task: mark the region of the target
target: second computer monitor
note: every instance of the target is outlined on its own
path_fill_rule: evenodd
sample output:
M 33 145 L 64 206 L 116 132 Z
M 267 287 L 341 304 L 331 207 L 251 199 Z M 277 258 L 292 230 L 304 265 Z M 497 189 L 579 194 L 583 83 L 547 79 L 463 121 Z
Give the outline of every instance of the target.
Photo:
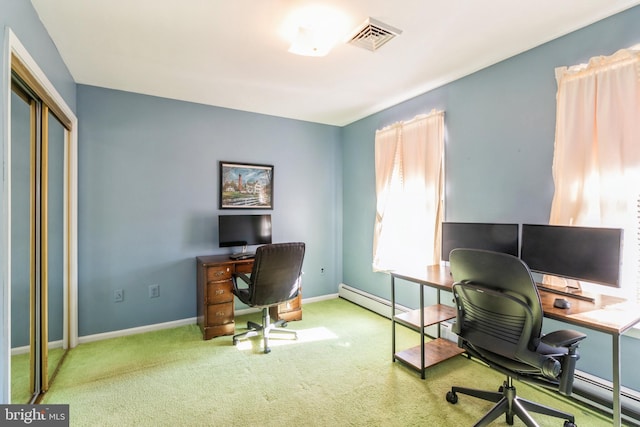
M 620 273 L 623 238 L 623 230 L 615 228 L 586 227 L 531 224 L 522 224 L 522 239 L 521 258 L 529 267 L 531 271 L 616 287 L 620 287 Z

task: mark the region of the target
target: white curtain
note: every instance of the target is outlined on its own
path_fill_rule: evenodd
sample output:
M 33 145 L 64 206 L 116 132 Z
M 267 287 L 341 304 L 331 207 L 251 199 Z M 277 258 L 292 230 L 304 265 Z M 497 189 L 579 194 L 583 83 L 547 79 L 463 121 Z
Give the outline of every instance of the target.
M 623 227 L 625 231 L 622 280 L 628 290 L 638 288 L 638 206 L 640 189 L 640 46 L 619 51 L 612 56 L 592 58 L 588 64 L 567 68 L 562 67 L 555 70 L 558 88 L 557 99 L 556 134 L 553 167 L 555 190 L 550 217 L 550 224 Z
M 442 219 L 442 193 L 444 138 L 444 112 L 434 112 L 427 115 L 421 115 L 408 122 L 397 123 L 376 132 L 375 142 L 376 208 L 373 248 L 373 271 L 384 271 L 413 269 L 437 263 L 440 258 L 440 227 Z

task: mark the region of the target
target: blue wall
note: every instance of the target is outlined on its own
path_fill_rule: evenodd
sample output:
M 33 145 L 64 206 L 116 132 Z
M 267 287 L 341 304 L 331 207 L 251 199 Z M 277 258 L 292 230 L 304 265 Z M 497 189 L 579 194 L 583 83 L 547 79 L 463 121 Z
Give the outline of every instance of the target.
M 343 276 L 344 283 L 389 299 L 389 276 L 372 272 L 371 263 L 372 234 L 375 211 L 374 164 L 374 131 L 399 120 L 406 120 L 435 108 L 444 110 L 446 130 L 446 219 L 450 221 L 529 222 L 547 223 L 554 189 L 551 171 L 554 145 L 556 84 L 554 71 L 556 67 L 587 62 L 591 56 L 609 55 L 620 49 L 640 43 L 640 6 L 627 11 L 526 52 L 347 126 L 343 130 L 344 227 L 343 250 L 345 256 Z M 602 358 L 603 348 L 611 349 L 610 338 L 590 332 L 590 339 L 584 344 L 579 368 L 608 379 L 611 375 L 611 362 Z M 624 383 L 640 391 L 640 373 L 633 371 L 633 363 L 625 363 L 623 373 Z M 623 344 L 624 357 L 629 359 L 640 351 L 640 340 L 626 339 Z M 417 294 L 401 288 L 400 303 L 416 307 Z
M 339 128 L 299 121 L 80 85 L 78 89 L 79 135 L 79 336 L 189 318 L 196 317 L 196 256 L 230 252 L 229 248 L 217 248 L 217 214 L 240 212 L 236 210 L 218 211 L 219 160 L 274 165 L 274 210 L 241 212 L 272 213 L 274 242 L 303 241 L 308 245 L 304 265 L 303 298 L 335 293 L 342 276 L 340 225 L 342 172 Z M 149 299 L 147 287 L 152 284 L 160 284 L 160 298 Z M 115 289 L 124 289 L 124 302 L 115 303 L 112 297 Z

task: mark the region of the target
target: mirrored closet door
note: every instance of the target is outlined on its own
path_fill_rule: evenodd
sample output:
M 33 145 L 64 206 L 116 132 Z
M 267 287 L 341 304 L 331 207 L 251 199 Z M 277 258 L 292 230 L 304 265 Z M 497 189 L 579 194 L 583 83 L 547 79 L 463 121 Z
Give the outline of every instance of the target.
M 67 283 L 65 272 L 66 251 L 68 247 L 65 220 L 67 213 L 65 206 L 66 140 L 67 130 L 26 82 L 13 72 L 12 76 L 11 111 L 11 332 L 11 403 L 33 403 L 47 389 L 63 357 L 67 347 L 65 332 L 68 314 L 65 299 Z

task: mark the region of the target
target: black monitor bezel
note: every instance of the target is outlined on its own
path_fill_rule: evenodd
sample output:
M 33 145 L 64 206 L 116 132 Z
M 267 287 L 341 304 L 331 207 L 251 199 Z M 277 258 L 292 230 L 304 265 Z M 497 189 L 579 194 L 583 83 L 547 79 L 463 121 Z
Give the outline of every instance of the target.
M 469 222 L 443 221 L 441 229 L 441 261 L 449 262 L 449 254 L 452 249 L 456 248 L 465 247 L 475 249 L 491 250 L 497 252 L 506 253 L 517 257 L 519 254 L 520 241 L 519 240 L 519 223 L 501 223 L 479 222 Z M 488 240 L 488 244 L 475 244 L 471 241 L 466 244 L 453 246 L 447 244 L 446 234 L 445 229 L 450 227 L 458 227 L 472 229 L 485 229 L 498 227 L 500 229 L 510 234 L 510 239 L 508 244 L 500 245 L 494 240 Z
M 271 214 L 220 214 L 218 217 L 218 246 L 221 248 L 254 246 L 272 243 L 272 221 Z M 245 221 L 247 226 L 253 226 L 263 220 L 267 220 L 269 231 L 268 235 L 261 236 L 257 233 L 253 233 L 249 236 L 245 235 L 244 237 L 250 237 L 250 239 L 245 240 L 235 239 L 235 240 L 225 236 L 223 241 L 223 230 L 228 230 L 230 225 L 230 224 L 224 222 L 234 219 L 236 222 Z
M 621 287 L 620 275 L 621 275 L 623 239 L 623 229 L 619 228 L 559 225 L 539 224 L 522 224 L 521 239 L 521 258 L 532 272 L 592 283 L 617 288 Z M 553 233 L 557 236 L 553 239 L 546 238 L 548 246 L 545 256 L 551 258 L 544 261 L 536 260 L 536 254 L 542 250 L 540 249 L 532 253 L 533 232 L 537 233 L 538 240 L 541 233 Z M 576 259 L 579 251 L 589 247 L 597 248 L 600 256 L 592 255 L 589 260 L 586 256 Z M 598 266 L 602 267 L 603 263 L 612 267 L 601 273 L 604 269 L 595 270 Z M 561 246 L 561 242 L 567 242 L 572 246 Z M 590 246 L 585 245 L 584 241 L 589 241 Z M 598 246 L 594 243 L 599 241 Z M 569 253 L 571 248 L 573 253 Z M 562 235 L 563 239 L 559 239 Z

